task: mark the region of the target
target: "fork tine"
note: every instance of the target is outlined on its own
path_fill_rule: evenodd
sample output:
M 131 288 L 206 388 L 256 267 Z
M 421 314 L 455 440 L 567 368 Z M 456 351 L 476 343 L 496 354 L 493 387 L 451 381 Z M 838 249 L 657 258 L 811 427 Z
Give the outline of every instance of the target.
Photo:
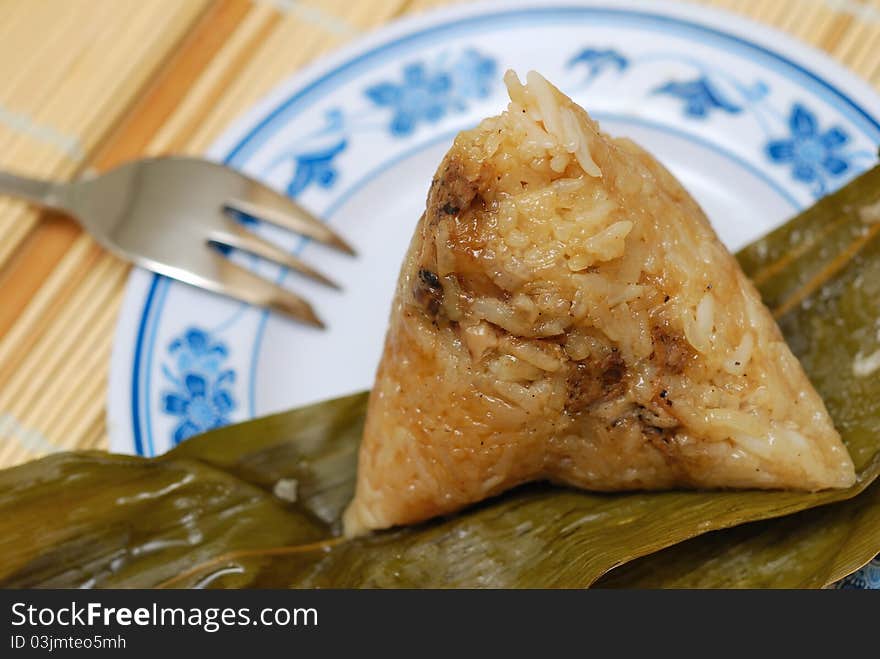
M 304 208 L 286 196 L 256 181 L 253 181 L 248 199 L 233 198 L 226 202 L 226 208 L 272 223 L 340 250 L 351 255 L 355 255 L 354 249 L 324 223 Z
M 212 232 L 208 238 L 208 242 L 230 247 L 250 253 L 298 272 L 329 287 L 340 290 L 341 286 L 301 259 L 285 251 L 274 244 L 248 231 L 243 227 L 236 227 L 231 229 Z
M 217 252 L 214 256 L 218 261 L 218 269 L 220 281 L 205 283 L 204 286 L 217 292 L 256 306 L 267 307 L 281 312 L 311 326 L 324 329 L 325 325 L 316 314 L 310 304 L 303 298 L 234 263 Z

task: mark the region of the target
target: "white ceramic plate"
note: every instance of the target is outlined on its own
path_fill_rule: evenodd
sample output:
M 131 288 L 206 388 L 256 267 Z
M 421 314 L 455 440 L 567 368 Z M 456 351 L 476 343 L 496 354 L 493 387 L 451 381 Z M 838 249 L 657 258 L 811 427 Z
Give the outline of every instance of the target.
M 607 131 L 639 140 L 673 171 L 703 205 L 727 246 L 737 250 L 872 164 L 880 137 L 880 99 L 868 86 L 820 54 L 779 33 L 731 15 L 688 5 L 653 2 L 538 2 L 527 0 L 450 9 L 397 23 L 293 77 L 233 127 L 209 154 L 284 190 L 332 224 L 360 253 L 354 260 L 267 226 L 258 229 L 342 281 L 346 290 L 338 294 L 260 262 L 251 265 L 311 299 L 330 329 L 324 333 L 137 269 L 130 278 L 115 341 L 109 398 L 109 424 L 113 450 L 150 456 L 164 452 L 189 435 L 217 426 L 370 387 L 378 360 L 397 271 L 435 169 L 455 133 L 500 110 L 507 104 L 501 77 L 505 69 L 538 70 L 597 117 Z

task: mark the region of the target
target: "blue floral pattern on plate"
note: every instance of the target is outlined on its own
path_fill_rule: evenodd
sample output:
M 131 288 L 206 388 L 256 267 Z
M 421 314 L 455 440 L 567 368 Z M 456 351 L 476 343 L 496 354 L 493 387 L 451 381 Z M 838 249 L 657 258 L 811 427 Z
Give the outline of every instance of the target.
M 287 186 L 286 193 L 292 197 L 296 197 L 311 184 L 315 183 L 323 188 L 330 188 L 337 179 L 337 171 L 333 164 L 334 158 L 347 148 L 347 140 L 342 139 L 337 143 L 332 145 L 328 148 L 309 153 L 300 154 L 295 156 L 296 165 L 294 175 Z
M 664 94 L 679 98 L 684 101 L 684 114 L 689 117 L 701 119 L 707 117 L 711 110 L 718 109 L 734 115 L 742 111 L 742 107 L 726 99 L 706 76 L 685 82 L 671 81 L 657 87 L 653 93 L 658 94 Z
M 496 76 L 496 60 L 483 56 L 475 49 L 467 49 L 448 66 L 444 61 L 430 68 L 425 62 L 413 62 L 404 67 L 401 80 L 397 82 L 385 81 L 368 87 L 365 91 L 366 96 L 377 106 L 391 108 L 393 113 L 389 129 L 393 136 L 402 137 L 410 135 L 421 122 L 435 123 L 452 111 L 460 112 L 466 109 L 469 100 L 484 98 L 490 94 L 492 81 Z
M 390 126 L 391 133 L 396 136 L 405 136 L 410 135 L 420 121 L 435 122 L 444 117 L 447 111 L 447 98 L 452 87 L 450 77 L 444 72 L 429 73 L 422 62 L 407 65 L 403 72 L 403 79 L 399 84 L 384 82 L 367 88 L 365 92 L 375 105 L 390 107 L 394 113 Z
M 411 137 L 422 124 L 433 124 L 453 114 L 465 112 L 472 102 L 490 97 L 498 81 L 497 61 L 472 47 L 455 54 L 446 53 L 431 62 L 423 60 L 410 61 L 402 66 L 399 79 L 383 81 L 367 86 L 362 93 L 368 105 L 343 108 L 335 107 L 326 112 L 323 125 L 315 131 L 299 137 L 296 144 L 274 160 L 269 169 L 284 166 L 292 167 L 292 173 L 285 187 L 287 194 L 296 198 L 312 187 L 328 190 L 337 183 L 340 175 L 335 161 L 347 150 L 354 136 L 373 131 L 381 131 L 399 139 Z M 389 109 L 392 115 L 387 119 Z
M 766 154 L 773 162 L 791 166 L 792 176 L 799 181 L 813 186 L 817 196 L 826 193 L 828 179 L 838 177 L 849 170 L 851 156 L 842 149 L 849 141 L 849 135 L 840 126 L 833 126 L 824 131 L 820 130 L 816 116 L 806 106 L 795 102 L 790 112 L 788 121 L 789 137 L 771 140 L 766 146 Z
M 714 111 L 732 115 L 747 113 L 753 117 L 766 138 L 763 156 L 775 164 L 790 166 L 792 178 L 799 183 L 809 185 L 813 196 L 817 198 L 828 192 L 830 182 L 853 170 L 853 161 L 871 162 L 874 158 L 874 153 L 862 151 L 847 152 L 844 148 L 850 143 L 850 136 L 838 125 L 822 131 L 815 113 L 803 103 L 795 103 L 787 115 L 774 105 L 770 87 L 762 80 L 746 82 L 708 64 L 680 53 L 652 52 L 632 57 L 613 49 L 589 47 L 579 51 L 568 62 L 569 67 L 583 65 L 587 66 L 588 74 L 582 85 L 588 86 L 607 69 L 615 69 L 618 73 L 658 63 L 672 63 L 694 69 L 694 76 L 680 80 L 668 80 L 654 87 L 650 94 L 671 97 L 681 102 L 682 117 L 694 120 L 707 120 Z M 780 130 L 788 130 L 788 137 L 778 137 Z
M 571 68 L 580 65 L 585 65 L 587 69 L 587 81 L 590 81 L 603 72 L 609 69 L 613 69 L 620 72 L 626 69 L 629 65 L 629 60 L 617 50 L 611 49 L 584 48 L 569 59 L 567 67 Z
M 229 423 L 229 414 L 236 409 L 236 402 L 229 387 L 235 380 L 234 370 L 222 368 L 223 363 L 228 357 L 228 350 L 225 344 L 212 338 L 208 332 L 192 326 L 181 336 L 170 342 L 168 352 L 174 360 L 174 371 L 165 364 L 162 369 L 171 387 L 162 393 L 162 411 L 179 419 L 171 436 L 175 445 L 194 435 Z

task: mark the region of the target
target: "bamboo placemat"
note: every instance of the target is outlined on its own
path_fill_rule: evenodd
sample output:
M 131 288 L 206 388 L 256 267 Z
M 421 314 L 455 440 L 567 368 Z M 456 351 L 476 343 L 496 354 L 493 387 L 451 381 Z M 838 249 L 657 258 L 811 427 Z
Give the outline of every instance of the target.
M 91 169 L 100 171 L 142 154 L 203 152 L 225 128 L 283 79 L 318 56 L 397 17 L 448 4 L 449 0 L 4 0 L 0 8 L 0 167 L 32 175 L 68 179 Z M 105 400 L 112 337 L 129 267 L 105 252 L 66 218 L 37 212 L 20 203 L 0 197 L 0 468 L 56 450 L 106 447 Z M 825 51 L 874 85 L 880 88 L 880 0 L 704 0 L 779 28 Z

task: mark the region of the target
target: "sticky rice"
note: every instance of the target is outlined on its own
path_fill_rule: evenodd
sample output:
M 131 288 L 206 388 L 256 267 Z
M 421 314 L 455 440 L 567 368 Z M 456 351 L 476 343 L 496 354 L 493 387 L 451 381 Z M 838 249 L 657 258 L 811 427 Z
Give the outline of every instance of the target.
M 825 408 L 756 291 L 716 235 L 702 210 L 671 174 L 636 143 L 604 135 L 587 113 L 535 72 L 529 73 L 526 86 L 510 71 L 505 78 L 511 100 L 506 111 L 459 135 L 438 170 L 400 275 L 384 351 L 372 395 L 360 454 L 356 496 L 344 516 L 347 535 L 443 515 L 533 479 L 602 491 L 680 488 L 779 488 L 805 490 L 846 487 L 854 482 L 853 464 Z

